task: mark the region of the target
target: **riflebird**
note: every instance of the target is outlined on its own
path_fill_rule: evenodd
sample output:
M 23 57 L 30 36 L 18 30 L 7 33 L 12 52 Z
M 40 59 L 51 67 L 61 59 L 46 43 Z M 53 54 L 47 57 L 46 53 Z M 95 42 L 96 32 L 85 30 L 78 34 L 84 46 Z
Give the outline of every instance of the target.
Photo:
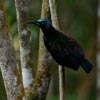
M 44 43 L 47 49 L 50 53 L 56 62 L 60 65 L 68 67 L 72 69 L 77 70 L 79 67 L 80 65 L 85 71 L 85 72 L 89 73 L 91 70 L 93 66 L 92 65 L 86 58 L 84 54 L 83 50 L 76 40 L 74 39 L 70 36 L 69 35 L 69 34 L 58 30 L 53 27 L 51 22 L 48 19 L 42 18 L 40 19 L 39 19 L 35 21 L 30 21 L 26 23 L 29 24 L 34 24 L 41 28 L 43 32 L 43 37 Z

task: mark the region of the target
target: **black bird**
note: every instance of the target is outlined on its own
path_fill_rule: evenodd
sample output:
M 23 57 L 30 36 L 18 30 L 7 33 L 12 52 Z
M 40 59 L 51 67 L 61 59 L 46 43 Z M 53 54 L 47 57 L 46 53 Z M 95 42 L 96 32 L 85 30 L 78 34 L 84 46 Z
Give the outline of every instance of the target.
M 51 22 L 47 19 L 45 19 L 41 18 L 41 19 L 36 20 L 38 21 L 31 21 L 26 23 L 29 24 L 34 24 L 41 28 L 43 32 L 44 35 L 43 36 L 44 43 L 48 51 L 49 51 L 56 62 L 61 65 L 64 66 L 71 68 L 75 70 L 77 70 L 81 64 L 82 68 L 86 71 L 85 72 L 89 73 L 90 72 L 92 68 L 92 64 L 86 59 L 83 51 L 79 44 L 71 37 L 67 34 L 66 34 L 63 32 L 57 30 L 52 26 Z

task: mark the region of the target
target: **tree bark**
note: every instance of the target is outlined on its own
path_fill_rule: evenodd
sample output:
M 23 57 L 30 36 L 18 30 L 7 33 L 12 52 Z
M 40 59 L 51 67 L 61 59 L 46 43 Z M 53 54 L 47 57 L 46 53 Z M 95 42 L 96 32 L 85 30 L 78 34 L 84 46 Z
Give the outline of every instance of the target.
M 43 35 L 41 31 L 40 32 L 39 48 L 38 67 L 35 81 L 33 87 L 30 91 L 28 100 L 45 100 L 47 95 L 50 82 L 51 76 L 51 66 L 50 61 L 51 63 L 51 57 L 49 53 L 45 47 L 44 44 L 43 39 Z M 42 5 L 41 18 L 48 18 L 50 14 L 49 9 L 49 5 L 48 0 L 42 0 Z
M 64 90 L 65 86 L 63 85 L 65 85 L 65 81 L 64 76 L 65 78 L 64 71 L 64 66 L 63 68 L 60 64 L 59 67 L 59 88 L 60 100 L 64 100 Z M 51 15 L 52 23 L 55 28 L 59 30 L 59 25 L 57 16 L 56 7 L 55 0 L 49 0 L 50 9 Z
M 33 71 L 33 63 L 32 54 L 33 56 L 32 51 L 32 47 L 31 43 L 30 32 L 28 28 L 26 23 L 28 20 L 29 15 L 27 14 L 29 14 L 28 7 L 30 5 L 28 5 L 30 1 L 28 0 L 15 0 L 15 3 L 17 15 L 18 28 L 19 36 L 20 50 L 21 66 L 22 71 L 23 83 L 25 90 L 26 96 L 29 89 L 30 89 L 32 85 L 34 80 Z
M 13 48 L 13 43 L 12 41 L 10 28 L 8 24 L 6 12 L 4 4 L 4 0 L 0 0 L 0 67 L 2 74 L 3 78 L 6 91 L 7 95 L 7 99 L 10 100 L 25 100 L 24 94 L 24 90 L 23 88 L 21 74 L 17 66 L 16 60 L 14 46 Z

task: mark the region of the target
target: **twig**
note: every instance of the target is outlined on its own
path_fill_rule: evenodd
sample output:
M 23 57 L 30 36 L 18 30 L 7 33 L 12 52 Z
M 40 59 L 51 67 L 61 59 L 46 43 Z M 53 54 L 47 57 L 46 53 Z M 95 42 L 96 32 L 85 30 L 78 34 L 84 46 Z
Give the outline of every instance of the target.
M 64 76 L 65 78 L 64 71 L 64 67 L 63 67 L 59 65 L 59 90 L 60 96 L 60 100 L 64 100 L 64 93 L 65 83 L 64 85 L 65 81 Z M 52 21 L 54 27 L 59 30 L 59 25 L 57 16 L 56 7 L 55 0 L 49 0 L 50 9 L 51 13 L 51 17 Z

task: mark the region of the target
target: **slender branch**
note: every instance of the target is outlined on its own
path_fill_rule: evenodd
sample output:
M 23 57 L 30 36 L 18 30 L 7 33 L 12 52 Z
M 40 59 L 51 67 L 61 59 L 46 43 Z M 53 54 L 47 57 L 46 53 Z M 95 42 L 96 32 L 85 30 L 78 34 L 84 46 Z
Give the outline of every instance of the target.
M 15 54 L 15 51 L 13 45 L 11 34 L 10 28 L 7 20 L 7 16 L 4 4 L 4 0 L 0 0 L 0 67 L 2 74 L 3 78 L 6 91 L 7 95 L 7 99 L 10 100 L 25 100 L 24 94 L 24 90 L 23 88 L 21 75 L 20 71 L 17 66 Z
M 38 59 L 39 57 L 38 62 L 38 68 L 35 81 L 32 89 L 30 92 L 28 100 L 45 100 L 47 95 L 50 82 L 51 76 L 51 64 L 50 66 L 51 59 L 50 55 L 46 48 L 45 48 L 43 40 L 43 35 L 41 31 L 40 33 L 39 48 L 39 55 Z M 42 6 L 41 17 L 44 18 L 48 18 L 50 14 L 49 9 L 49 5 L 48 0 L 42 0 Z
M 15 0 L 16 9 L 17 15 L 18 28 L 19 36 L 20 50 L 21 66 L 22 71 L 23 83 L 25 90 L 26 94 L 26 96 L 29 89 L 30 89 L 32 85 L 34 80 L 33 71 L 33 63 L 32 54 L 33 56 L 32 52 L 32 48 L 30 36 L 30 32 L 26 24 L 25 24 L 28 20 L 28 8 L 29 0 Z
M 64 77 L 65 77 L 64 67 L 63 67 L 59 65 L 59 90 L 60 96 L 60 100 L 64 100 L 64 91 L 65 85 L 65 81 Z M 50 9 L 52 22 L 54 27 L 59 30 L 59 25 L 57 16 L 56 7 L 55 0 L 49 0 Z

